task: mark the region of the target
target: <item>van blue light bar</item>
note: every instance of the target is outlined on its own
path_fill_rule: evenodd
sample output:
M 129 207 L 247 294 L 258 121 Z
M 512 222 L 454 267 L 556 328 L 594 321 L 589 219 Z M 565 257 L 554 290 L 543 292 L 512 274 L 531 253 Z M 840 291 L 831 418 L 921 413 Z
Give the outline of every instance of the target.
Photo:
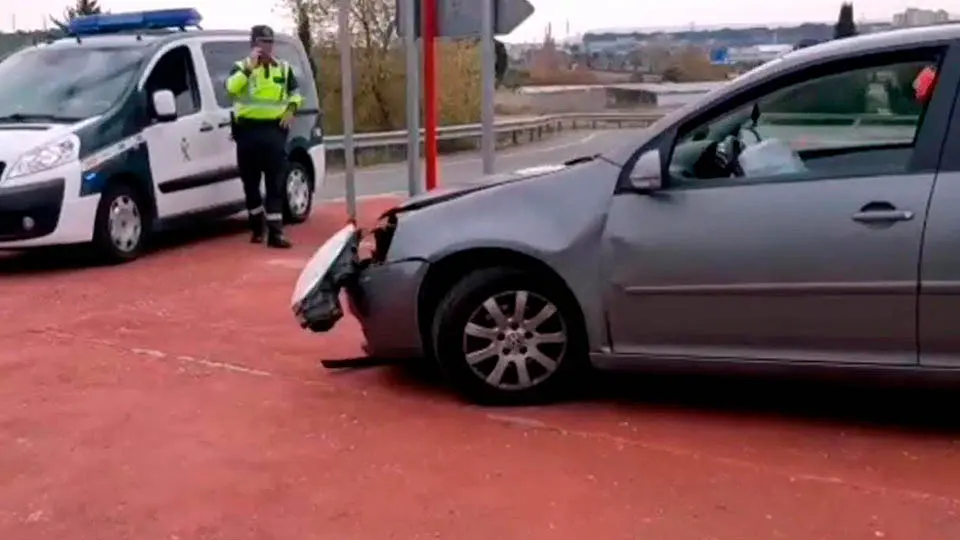
M 78 17 L 71 20 L 68 25 L 68 34 L 75 36 L 86 36 L 130 31 L 175 28 L 183 29 L 198 26 L 202 18 L 198 11 L 192 8 L 174 9 L 94 15 Z

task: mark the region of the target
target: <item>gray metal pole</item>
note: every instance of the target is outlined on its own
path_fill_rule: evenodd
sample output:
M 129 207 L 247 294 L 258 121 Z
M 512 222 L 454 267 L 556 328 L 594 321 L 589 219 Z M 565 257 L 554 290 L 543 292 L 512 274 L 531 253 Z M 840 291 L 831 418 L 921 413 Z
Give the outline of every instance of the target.
M 411 196 L 424 192 L 420 171 L 420 92 L 419 49 L 417 41 L 415 20 L 416 14 L 415 4 L 416 0 L 403 0 L 401 6 L 404 11 L 402 16 L 405 52 L 406 52 L 406 121 L 408 132 L 407 162 L 408 168 L 408 191 Z
M 338 18 L 342 84 L 342 93 L 343 143 L 345 166 L 345 193 L 348 213 L 351 219 L 357 219 L 356 199 L 355 170 L 354 127 L 354 103 L 352 57 L 352 36 L 350 30 L 350 13 L 352 0 L 340 0 Z
M 481 35 L 482 45 L 482 103 L 481 114 L 482 132 L 481 141 L 483 173 L 489 175 L 494 173 L 495 159 L 494 106 L 495 94 L 495 47 L 494 43 L 495 33 L 495 0 L 482 0 L 483 4 L 482 30 Z

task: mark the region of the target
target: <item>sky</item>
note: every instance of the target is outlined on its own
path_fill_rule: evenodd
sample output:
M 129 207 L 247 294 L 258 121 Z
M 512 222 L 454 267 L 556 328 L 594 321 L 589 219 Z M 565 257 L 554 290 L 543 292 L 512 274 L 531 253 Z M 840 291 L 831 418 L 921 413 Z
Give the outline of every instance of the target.
M 758 24 L 764 24 L 835 21 L 841 0 L 805 0 L 798 2 L 767 0 L 671 0 L 667 2 L 645 2 L 641 0 L 529 0 L 535 7 L 535 14 L 505 39 L 510 42 L 541 41 L 549 23 L 552 27 L 554 37 L 563 38 L 570 34 L 574 35 L 593 30 L 628 28 L 648 28 Z M 197 8 L 203 16 L 205 28 L 248 28 L 255 24 L 269 24 L 279 31 L 289 30 L 291 24 L 276 0 L 100 0 L 101 6 L 114 12 L 190 6 Z M 0 31 L 41 28 L 47 15 L 61 15 L 67 0 L 26 0 L 21 2 L 3 0 L 6 5 L 0 15 Z M 854 2 L 856 18 L 874 21 L 889 21 L 894 13 L 910 7 L 929 9 L 945 9 L 960 18 L 960 0 L 862 0 Z

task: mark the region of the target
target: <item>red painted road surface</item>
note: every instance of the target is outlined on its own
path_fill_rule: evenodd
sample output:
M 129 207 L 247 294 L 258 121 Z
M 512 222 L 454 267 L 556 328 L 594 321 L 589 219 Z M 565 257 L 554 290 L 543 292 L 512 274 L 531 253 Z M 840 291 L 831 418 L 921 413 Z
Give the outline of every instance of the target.
M 908 392 L 790 387 L 774 382 L 748 383 L 643 378 L 626 384 L 599 380 L 597 390 L 579 402 L 541 408 L 490 410 L 465 405 L 418 371 L 393 367 L 361 371 L 325 372 L 317 361 L 361 354 L 356 323 L 346 320 L 329 336 L 301 332 L 287 307 L 298 269 L 317 245 L 343 223 L 342 207 L 332 205 L 292 232 L 297 248 L 285 253 L 249 245 L 239 226 L 166 238 L 164 248 L 129 266 L 83 268 L 60 254 L 0 258 L 0 540 L 94 540 L 527 539 L 664 540 L 879 539 L 934 540 L 960 538 L 960 435 L 955 423 L 927 420 L 959 415 L 958 401 L 933 402 Z M 391 201 L 364 202 L 363 215 L 369 221 Z

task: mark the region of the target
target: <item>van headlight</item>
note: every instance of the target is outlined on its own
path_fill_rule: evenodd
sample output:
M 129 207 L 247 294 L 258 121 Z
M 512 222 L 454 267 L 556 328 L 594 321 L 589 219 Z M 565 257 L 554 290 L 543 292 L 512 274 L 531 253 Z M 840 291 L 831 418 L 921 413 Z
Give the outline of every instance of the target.
M 51 169 L 79 159 L 80 141 L 76 135 L 71 134 L 65 137 L 43 145 L 32 150 L 21 156 L 9 170 L 5 178 L 10 179 L 29 175 Z

